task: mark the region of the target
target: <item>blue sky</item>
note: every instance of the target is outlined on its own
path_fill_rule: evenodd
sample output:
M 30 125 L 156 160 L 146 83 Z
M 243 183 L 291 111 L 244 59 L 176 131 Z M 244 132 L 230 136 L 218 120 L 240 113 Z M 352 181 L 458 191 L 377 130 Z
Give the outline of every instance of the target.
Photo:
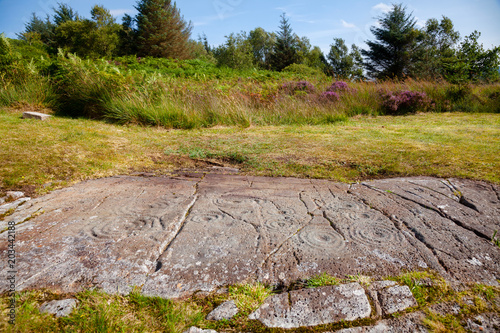
M 185 19 L 192 22 L 194 27 L 192 37 L 196 39 L 199 34 L 205 33 L 210 44 L 217 45 L 224 42 L 224 36 L 232 32 L 249 31 L 257 27 L 261 27 L 268 31 L 277 31 L 281 13 L 285 12 L 289 18 L 294 32 L 301 36 L 307 36 L 313 45 L 320 46 L 326 53 L 334 37 L 344 38 L 348 44 L 354 43 L 361 47 L 365 46 L 364 41 L 374 39 L 369 30 L 376 22 L 376 18 L 389 9 L 391 2 L 372 1 L 368 0 L 346 1 L 293 0 L 289 1 L 237 0 L 178 0 L 177 5 Z M 416 1 L 408 0 L 403 2 L 418 20 L 420 25 L 430 18 L 440 18 L 445 15 L 451 18 L 463 38 L 475 30 L 482 32 L 481 41 L 487 49 L 500 44 L 500 0 L 422 0 Z M 15 39 L 15 33 L 23 31 L 25 23 L 33 12 L 42 17 L 52 13 L 52 7 L 57 6 L 57 1 L 67 3 L 81 15 L 87 17 L 94 2 L 74 0 L 0 0 L 0 32 L 4 32 L 10 37 Z M 136 0 L 97 0 L 95 3 L 104 5 L 121 23 L 121 17 L 125 12 L 134 15 Z

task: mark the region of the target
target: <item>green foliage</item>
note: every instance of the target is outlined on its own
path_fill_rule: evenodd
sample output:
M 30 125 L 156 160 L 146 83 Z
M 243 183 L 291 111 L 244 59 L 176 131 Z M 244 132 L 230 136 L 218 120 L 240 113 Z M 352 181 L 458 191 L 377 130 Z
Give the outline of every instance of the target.
M 253 59 L 252 47 L 245 33 L 235 34 L 232 33 L 226 37 L 226 41 L 224 45 L 220 46 L 213 51 L 214 56 L 217 61 L 218 66 L 231 68 L 234 69 L 245 70 L 254 68 Z
M 419 33 L 415 27 L 416 21 L 412 15 L 406 13 L 406 8 L 401 4 L 393 5 L 392 10 L 388 13 L 379 18 L 380 27 L 373 27 L 370 29 L 377 41 L 366 41 L 370 50 L 362 50 L 362 54 L 367 58 L 366 67 L 368 74 L 372 77 L 382 79 L 400 79 L 411 74 L 411 64 L 414 49 L 416 45 L 417 37 Z
M 270 55 L 270 66 L 273 70 L 280 71 L 286 67 L 294 63 L 298 63 L 300 59 L 298 53 L 298 44 L 292 29 L 287 18 L 284 12 L 281 16 L 280 31 L 277 32 L 276 41 L 273 52 Z
M 287 72 L 297 74 L 301 76 L 302 77 L 318 76 L 322 76 L 323 73 L 319 70 L 315 68 L 312 68 L 304 64 L 293 64 L 288 66 L 283 69 L 283 72 Z
M 14 61 L 14 58 L 12 52 L 12 48 L 9 40 L 2 32 L 0 35 L 0 73 L 2 72 L 6 72 L 10 67 Z
M 120 82 L 125 78 L 116 72 L 114 67 L 103 61 L 93 62 L 89 60 L 85 61 L 74 55 L 69 54 L 66 56 L 61 52 L 58 56 L 55 66 L 55 88 L 59 97 L 59 107 L 58 111 L 62 114 L 77 117 L 102 117 L 103 105 L 114 95 L 120 93 Z
M 343 39 L 339 38 L 334 38 L 334 44 L 332 44 L 328 56 L 329 64 L 334 76 L 338 80 L 342 79 L 355 80 L 363 79 L 363 60 L 359 49 L 354 45 L 352 45 L 350 53 Z
M 190 46 L 188 42 L 191 34 L 192 27 L 191 23 L 186 23 L 181 15 L 176 5 L 169 0 L 139 0 L 136 8 L 138 13 L 135 19 L 137 23 L 137 32 L 138 54 L 142 56 L 147 56 L 171 58 L 184 59 L 190 58 L 191 54 Z

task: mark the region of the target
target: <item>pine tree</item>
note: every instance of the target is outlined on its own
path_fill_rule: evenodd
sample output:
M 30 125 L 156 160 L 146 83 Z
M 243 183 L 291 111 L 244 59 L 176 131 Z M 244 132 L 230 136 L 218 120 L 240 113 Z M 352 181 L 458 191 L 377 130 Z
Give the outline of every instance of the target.
M 373 27 L 370 29 L 377 41 L 368 41 L 366 42 L 370 49 L 368 50 L 362 50 L 362 54 L 368 59 L 365 65 L 370 76 L 381 79 L 388 78 L 403 78 L 411 74 L 410 69 L 411 65 L 417 38 L 419 33 L 415 27 L 416 21 L 411 14 L 406 14 L 406 8 L 401 4 L 393 5 L 393 9 L 379 19 L 380 27 Z
M 171 58 L 185 59 L 190 57 L 191 53 L 189 40 L 192 28 L 191 23 L 186 23 L 177 8 L 175 2 L 173 3 L 169 0 L 139 0 L 136 8 L 138 11 L 136 18 L 138 51 L 140 56 L 147 56 Z
M 277 32 L 277 36 L 275 45 L 274 50 L 271 54 L 270 59 L 271 68 L 274 70 L 279 71 L 292 64 L 299 62 L 297 40 L 284 13 L 281 16 L 281 20 L 280 31 Z

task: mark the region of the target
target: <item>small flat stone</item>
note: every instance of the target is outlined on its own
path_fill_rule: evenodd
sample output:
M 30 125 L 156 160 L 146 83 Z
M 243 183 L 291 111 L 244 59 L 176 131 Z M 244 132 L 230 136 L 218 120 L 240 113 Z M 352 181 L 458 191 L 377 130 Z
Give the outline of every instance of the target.
M 65 317 L 69 315 L 77 305 L 77 299 L 66 299 L 64 300 L 56 300 L 44 303 L 38 310 L 42 313 L 48 313 L 53 314 L 57 317 Z
M 30 118 L 31 119 L 45 120 L 51 117 L 51 115 L 46 114 L 37 112 L 33 112 L 29 111 L 30 112 L 24 112 L 23 114 L 23 118 L 26 119 Z
M 249 316 L 249 319 L 256 319 L 262 322 L 266 327 L 295 328 L 305 326 L 315 326 L 325 324 L 335 323 L 344 320 L 349 321 L 369 317 L 371 312 L 370 304 L 364 290 L 359 283 L 352 283 L 342 285 L 298 290 L 271 296 L 267 298 L 263 305 Z
M 205 329 L 205 330 L 192 326 L 194 327 L 191 327 L 183 333 L 217 333 L 217 331 L 209 329 Z
M 229 320 L 233 318 L 239 311 L 234 301 L 231 300 L 224 303 L 219 306 L 207 315 L 206 319 L 209 320 L 213 320 L 217 321 L 224 320 Z
M 7 191 L 6 194 L 6 198 L 10 199 L 11 200 L 16 200 L 20 198 L 24 197 L 25 194 L 23 192 L 17 191 Z
M 384 289 L 378 292 L 378 296 L 381 306 L 383 314 L 386 315 L 405 310 L 406 309 L 417 305 L 416 299 L 415 299 L 408 286 L 394 286 L 389 288 Z

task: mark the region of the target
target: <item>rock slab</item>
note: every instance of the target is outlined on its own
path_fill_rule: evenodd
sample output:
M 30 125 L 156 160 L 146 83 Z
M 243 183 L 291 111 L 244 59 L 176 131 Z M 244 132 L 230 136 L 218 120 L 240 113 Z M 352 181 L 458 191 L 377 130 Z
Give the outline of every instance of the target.
M 42 313 L 46 313 L 53 314 L 57 317 L 66 317 L 76 308 L 77 304 L 77 299 L 67 299 L 63 300 L 56 300 L 45 303 L 38 309 Z
M 500 229 L 500 186 L 481 182 L 423 177 L 378 180 L 352 185 L 319 180 L 199 173 L 176 177 L 139 177 L 123 176 L 86 181 L 32 200 L 24 198 L 0 206 L 0 215 L 7 213 L 0 221 L 0 256 L 8 257 L 7 227 L 15 223 L 16 235 L 17 290 L 47 288 L 64 294 L 96 287 L 112 293 L 128 293 L 136 286 L 142 286 L 144 295 L 171 298 L 187 297 L 196 292 L 210 293 L 229 285 L 258 281 L 265 284 L 289 286 L 295 282 L 323 273 L 338 277 L 360 274 L 377 279 L 416 270 L 433 269 L 450 282 L 470 283 L 474 282 L 497 286 L 500 275 L 500 250 L 490 241 L 494 231 Z M 10 290 L 7 282 L 0 279 L 0 292 Z M 7 261 L 0 261 L 0 271 L 7 270 Z
M 46 114 L 42 113 L 29 111 L 30 112 L 24 112 L 23 114 L 23 118 L 26 119 L 30 119 L 45 120 L 51 117 L 51 115 Z
M 249 319 L 256 319 L 262 322 L 265 326 L 275 328 L 294 328 L 306 326 L 314 326 L 339 322 L 340 320 L 352 321 L 358 319 L 370 317 L 371 309 L 370 304 L 364 290 L 359 283 L 351 283 L 337 286 L 329 286 L 311 289 L 304 289 L 271 296 L 265 301 L 263 305 L 249 316 Z
M 381 306 L 383 314 L 386 315 L 392 314 L 396 312 L 402 311 L 410 307 L 416 306 L 417 302 L 410 290 L 408 286 L 394 286 L 381 290 L 383 291 L 378 292 L 378 296 Z
M 207 315 L 206 319 L 209 320 L 219 321 L 222 320 L 229 320 L 233 318 L 239 311 L 234 301 L 231 300 L 223 303 Z

